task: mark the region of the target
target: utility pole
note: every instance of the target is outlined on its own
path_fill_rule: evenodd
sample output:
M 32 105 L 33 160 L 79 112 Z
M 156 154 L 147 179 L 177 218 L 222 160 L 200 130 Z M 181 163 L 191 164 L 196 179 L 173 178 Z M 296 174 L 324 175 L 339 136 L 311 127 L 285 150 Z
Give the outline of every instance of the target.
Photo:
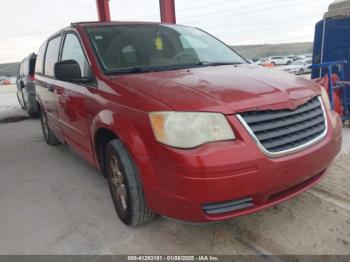
M 176 20 L 175 5 L 175 0 L 159 0 L 160 10 L 161 22 L 163 23 L 167 23 L 176 24 Z
M 166 23 L 176 24 L 175 2 L 175 0 L 159 0 L 161 22 Z M 104 22 L 112 21 L 111 20 L 109 4 L 109 0 L 96 0 L 96 4 L 97 8 L 98 16 L 99 21 Z
M 109 0 L 96 0 L 96 1 L 98 16 L 99 21 L 104 22 L 106 22 L 111 21 L 109 5 Z

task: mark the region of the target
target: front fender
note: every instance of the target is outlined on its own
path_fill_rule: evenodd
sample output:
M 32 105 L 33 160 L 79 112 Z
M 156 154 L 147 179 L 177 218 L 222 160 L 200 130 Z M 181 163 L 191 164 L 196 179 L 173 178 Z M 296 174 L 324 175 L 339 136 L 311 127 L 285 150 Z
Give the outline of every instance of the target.
M 107 110 L 103 110 L 97 115 L 95 117 L 92 121 L 90 133 L 92 138 L 94 139 L 97 131 L 102 128 L 108 129 L 112 132 L 126 145 L 130 152 L 133 156 L 138 155 L 148 155 L 147 149 L 140 136 L 139 133 L 131 121 L 121 115 L 111 111 Z
M 157 184 L 155 174 L 152 167 L 149 152 L 139 132 L 140 132 L 141 128 L 137 128 L 132 121 L 127 118 L 133 119 L 138 119 L 137 116 L 145 117 L 147 113 L 137 112 L 133 117 L 128 114 L 117 113 L 107 110 L 103 110 L 93 119 L 90 132 L 92 140 L 92 143 L 96 157 L 95 158 L 95 164 L 101 169 L 96 152 L 97 152 L 95 143 L 94 143 L 97 131 L 102 128 L 106 129 L 113 133 L 121 140 L 128 150 L 137 166 L 143 183 L 146 195 L 149 195 L 149 189 L 153 187 Z

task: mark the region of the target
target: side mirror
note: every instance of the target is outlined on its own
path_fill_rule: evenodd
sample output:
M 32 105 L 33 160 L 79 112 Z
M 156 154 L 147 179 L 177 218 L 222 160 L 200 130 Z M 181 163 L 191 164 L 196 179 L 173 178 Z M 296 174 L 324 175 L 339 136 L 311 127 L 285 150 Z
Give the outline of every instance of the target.
M 74 60 L 66 60 L 55 63 L 54 68 L 54 72 L 55 78 L 62 81 L 71 82 L 78 82 L 82 83 L 91 81 L 91 79 L 90 78 L 82 77 L 81 69 L 79 64 Z

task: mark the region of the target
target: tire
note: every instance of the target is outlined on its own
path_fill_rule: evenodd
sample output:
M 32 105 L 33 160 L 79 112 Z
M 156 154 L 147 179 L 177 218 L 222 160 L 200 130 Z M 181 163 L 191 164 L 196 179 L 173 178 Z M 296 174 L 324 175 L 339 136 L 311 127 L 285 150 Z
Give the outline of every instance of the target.
M 275 62 L 271 62 L 271 63 L 273 66 L 274 68 L 276 65 L 276 63 Z
M 40 114 L 41 125 L 44 137 L 45 140 L 47 144 L 52 146 L 60 144 L 60 142 L 57 138 L 53 133 L 48 124 L 47 118 L 45 113 L 41 111 Z
M 287 65 L 291 65 L 293 63 L 291 61 L 287 61 Z
M 25 110 L 25 106 L 23 106 L 19 98 L 18 93 L 17 91 L 16 94 L 16 95 L 20 106 L 22 110 Z
M 145 199 L 142 185 L 135 165 L 131 157 L 120 140 L 114 139 L 107 144 L 105 151 L 105 162 L 107 177 L 111 195 L 115 209 L 121 221 L 128 226 L 137 226 L 149 223 L 153 219 L 155 215 L 148 207 Z
M 37 112 L 28 112 L 28 111 L 27 109 L 27 113 L 29 117 L 29 118 L 33 119 L 38 117 L 39 113 Z
M 301 75 L 305 74 L 304 73 L 304 70 L 302 69 L 300 69 L 298 74 Z

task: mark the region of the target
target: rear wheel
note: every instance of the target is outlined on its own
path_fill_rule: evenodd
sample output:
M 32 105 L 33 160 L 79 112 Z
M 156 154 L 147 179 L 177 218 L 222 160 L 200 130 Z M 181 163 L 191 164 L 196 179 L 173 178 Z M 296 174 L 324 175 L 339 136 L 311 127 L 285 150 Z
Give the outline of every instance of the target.
M 148 223 L 153 219 L 154 214 L 148 207 L 145 198 L 141 182 L 137 172 L 137 169 L 132 159 L 123 145 L 120 140 L 116 139 L 108 143 L 105 152 L 105 164 L 107 173 L 107 177 L 112 198 L 116 211 L 121 221 L 127 225 L 136 226 Z
M 55 145 L 60 144 L 60 142 L 57 138 L 53 133 L 48 124 L 47 117 L 45 113 L 41 111 L 40 113 L 41 125 L 44 137 L 47 144 L 51 145 Z
M 291 65 L 293 63 L 291 61 L 287 61 L 287 65 Z
M 29 117 L 30 118 L 37 118 L 39 113 L 37 112 L 30 112 L 27 107 L 27 110 L 26 110 Z
M 21 107 L 21 109 L 25 110 L 25 106 L 24 106 L 19 98 L 18 92 L 16 93 L 18 101 Z M 22 94 L 22 93 L 21 92 L 21 94 Z M 23 97 L 23 96 L 22 95 L 22 97 Z

